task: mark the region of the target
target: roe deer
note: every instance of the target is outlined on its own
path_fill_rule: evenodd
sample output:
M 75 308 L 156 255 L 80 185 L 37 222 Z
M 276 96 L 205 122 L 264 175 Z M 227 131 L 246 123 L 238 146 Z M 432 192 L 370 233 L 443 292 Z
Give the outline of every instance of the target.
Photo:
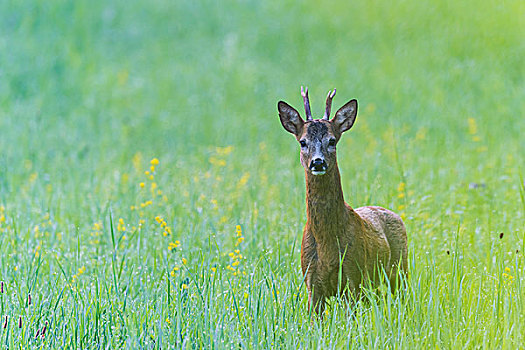
M 355 99 L 349 101 L 338 110 L 333 118 L 329 120 L 332 100 L 337 90 L 330 91 L 327 96 L 325 113 L 322 119 L 312 119 L 307 89 L 301 88 L 306 116 L 306 122 L 301 118 L 298 112 L 284 101 L 278 103 L 279 116 L 283 127 L 295 136 L 300 145 L 300 161 L 305 170 L 307 219 L 303 234 L 301 249 L 301 265 L 308 293 L 309 309 L 313 308 L 319 314 L 324 313 L 325 299 L 340 293 L 347 287 L 350 294 L 356 297 L 360 294 L 361 284 L 369 282 L 376 286 L 380 281 L 379 270 L 383 268 L 390 281 L 392 290 L 396 289 L 398 272 L 407 271 L 407 239 L 405 226 L 401 218 L 391 211 L 377 206 L 367 206 L 354 209 L 344 201 L 336 155 L 336 146 L 342 134 L 353 126 L 357 112 L 357 103 Z

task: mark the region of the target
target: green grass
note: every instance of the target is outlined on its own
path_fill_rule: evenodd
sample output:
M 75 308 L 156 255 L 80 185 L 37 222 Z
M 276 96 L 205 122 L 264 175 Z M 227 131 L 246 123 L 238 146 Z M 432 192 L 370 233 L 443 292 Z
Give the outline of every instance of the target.
M 525 247 L 525 137 L 525 45 L 522 1 L 351 2 L 239 1 L 24 1 L 0 1 L 0 279 L 5 285 L 0 298 L 0 343 L 6 348 L 172 348 L 489 348 L 517 349 L 525 343 L 524 257 Z M 345 197 L 353 207 L 374 204 L 390 208 L 404 216 L 409 236 L 409 286 L 405 296 L 371 293 L 351 311 L 334 299 L 323 321 L 308 314 L 299 261 L 301 234 L 305 220 L 304 175 L 298 159 L 298 145 L 278 122 L 276 103 L 282 98 L 302 111 L 299 87 L 308 84 L 314 115 L 321 115 L 327 90 L 337 87 L 334 110 L 351 98 L 360 100 L 356 124 L 337 147 Z M 152 181 L 145 173 L 154 157 L 159 159 Z M 164 220 L 172 233 L 165 236 Z

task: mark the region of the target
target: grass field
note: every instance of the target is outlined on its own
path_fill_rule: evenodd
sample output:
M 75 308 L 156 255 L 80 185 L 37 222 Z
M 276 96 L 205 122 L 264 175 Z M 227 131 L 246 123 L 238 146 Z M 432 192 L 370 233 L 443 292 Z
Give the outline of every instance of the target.
M 224 348 L 517 349 L 525 345 L 525 189 L 525 39 L 525 4 L 520 0 L 419 2 L 335 1 L 330 3 L 283 1 L 23 1 L 0 1 L 0 282 L 0 342 L 2 348 L 149 348 L 220 349 Z M 305 218 L 304 174 L 296 141 L 280 126 L 276 105 L 281 98 L 303 112 L 299 86 L 308 84 L 314 115 L 321 116 L 327 90 L 337 87 L 334 110 L 353 97 L 360 101 L 356 124 L 337 147 L 345 198 L 352 206 L 379 205 L 395 210 L 405 219 L 409 237 L 409 286 L 404 296 L 370 292 L 351 314 L 338 300 L 332 300 L 323 321 L 309 314 L 299 261 L 300 241 Z

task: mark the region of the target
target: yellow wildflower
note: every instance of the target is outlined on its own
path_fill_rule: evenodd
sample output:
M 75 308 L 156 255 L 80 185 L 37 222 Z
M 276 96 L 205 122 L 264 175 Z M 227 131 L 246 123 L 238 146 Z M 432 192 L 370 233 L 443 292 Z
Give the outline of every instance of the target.
M 216 147 L 216 153 L 221 156 L 226 156 L 228 155 L 232 152 L 234 147 L 230 145 L 231 146 L 221 147 Z
M 477 126 L 476 121 L 474 118 L 470 117 L 468 119 L 468 131 L 470 135 L 475 135 L 477 132 Z
M 217 159 L 219 158 L 213 156 L 209 158 L 209 161 L 212 165 L 221 166 L 221 167 L 226 165 L 226 161 L 222 159 Z
M 119 232 L 123 232 L 127 230 L 126 229 L 124 221 L 121 217 L 118 221 L 118 224 L 117 229 Z
M 139 152 L 134 155 L 132 160 L 133 166 L 137 172 L 138 171 L 139 171 L 141 160 L 142 162 L 142 156 L 140 152 Z
M 428 129 L 426 127 L 422 127 L 417 131 L 415 139 L 418 140 L 424 140 L 426 137 Z
M 249 172 L 245 172 L 239 181 L 237 187 L 241 187 L 245 185 L 248 181 L 250 177 L 250 173 Z
M 31 183 L 35 182 L 38 176 L 38 174 L 39 173 L 35 172 L 31 174 L 29 178 L 29 182 Z

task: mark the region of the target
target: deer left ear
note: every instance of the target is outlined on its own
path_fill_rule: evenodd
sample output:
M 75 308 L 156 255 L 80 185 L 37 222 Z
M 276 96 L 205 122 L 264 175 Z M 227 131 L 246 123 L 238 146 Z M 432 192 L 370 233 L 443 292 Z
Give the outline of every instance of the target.
M 357 100 L 353 99 L 348 102 L 337 111 L 335 115 L 331 121 L 336 129 L 341 134 L 346 131 L 350 129 L 353 125 L 356 118 L 358 105 L 357 104 Z

